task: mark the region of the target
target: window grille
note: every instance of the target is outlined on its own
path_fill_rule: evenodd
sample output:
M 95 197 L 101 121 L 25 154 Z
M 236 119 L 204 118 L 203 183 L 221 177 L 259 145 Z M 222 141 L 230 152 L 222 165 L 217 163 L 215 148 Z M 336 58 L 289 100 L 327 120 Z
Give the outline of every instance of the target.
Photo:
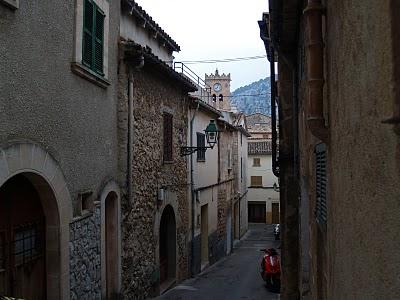
M 16 229 L 14 233 L 14 262 L 15 266 L 26 264 L 33 260 L 37 258 L 41 255 L 42 245 L 41 237 L 39 233 L 39 228 L 38 224 L 30 224 Z
M 327 186 L 326 163 L 326 145 L 322 143 L 317 145 L 315 149 L 316 165 L 316 203 L 315 214 L 316 220 L 320 225 L 325 225 L 327 221 Z
M 172 115 L 168 113 L 164 113 L 163 116 L 163 161 L 172 161 L 173 156 L 172 153 L 172 145 L 173 125 L 173 117 Z
M 199 133 L 197 133 L 197 147 L 205 147 L 205 134 Z M 197 150 L 197 160 L 200 161 L 205 161 L 205 155 L 206 151 L 205 149 L 203 150 Z

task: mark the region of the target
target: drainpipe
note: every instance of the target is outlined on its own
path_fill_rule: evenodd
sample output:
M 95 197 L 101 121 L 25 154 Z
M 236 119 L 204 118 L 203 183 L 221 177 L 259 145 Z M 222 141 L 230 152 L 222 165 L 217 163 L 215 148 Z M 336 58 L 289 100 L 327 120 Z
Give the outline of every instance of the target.
M 393 109 L 393 113 L 391 117 L 382 121 L 382 123 L 391 124 L 395 125 L 393 130 L 400 136 L 400 127 L 397 125 L 400 124 L 400 56 L 396 53 L 399 53 L 400 49 L 400 26 L 399 22 L 400 14 L 400 4 L 398 0 L 390 0 L 391 26 L 391 37 L 392 39 L 391 43 L 393 71 L 392 77 L 393 85 L 394 98 Z
M 194 253 L 195 247 L 194 248 L 195 227 L 195 196 L 194 181 L 193 160 L 193 155 L 190 155 L 190 175 L 191 197 L 191 211 L 192 227 L 191 234 L 192 238 L 191 249 L 192 256 L 191 263 L 192 277 L 195 273 Z M 189 128 L 190 135 L 189 139 L 190 143 L 190 147 L 193 147 L 193 126 L 195 117 L 199 108 L 199 102 L 197 102 L 197 106 L 192 117 L 190 121 L 190 130 Z
M 323 7 L 320 0 L 308 0 L 308 4 L 304 12 L 304 14 L 307 20 L 308 44 L 307 51 L 308 63 L 307 67 L 308 75 L 308 109 L 307 124 L 312 134 L 324 142 L 327 142 L 328 133 L 323 114 L 323 87 L 324 83 L 323 64 L 323 51 L 322 28 L 322 19 Z
M 132 183 L 133 179 L 132 166 L 133 139 L 133 108 L 134 86 L 133 69 L 139 70 L 143 67 L 144 63 L 144 57 L 140 56 L 137 64 L 133 66 L 133 68 L 129 68 L 128 81 L 128 133 L 127 142 L 128 146 L 127 153 L 127 157 L 128 165 L 127 163 L 128 183 L 127 187 L 128 191 L 128 198 L 130 202 L 132 198 Z
M 279 168 L 277 158 L 277 138 L 276 121 L 277 123 L 276 116 L 276 96 L 275 73 L 275 54 L 274 50 L 271 46 L 270 49 L 270 81 L 271 97 L 270 102 L 271 100 L 271 108 L 272 142 L 272 170 L 274 175 L 279 178 Z

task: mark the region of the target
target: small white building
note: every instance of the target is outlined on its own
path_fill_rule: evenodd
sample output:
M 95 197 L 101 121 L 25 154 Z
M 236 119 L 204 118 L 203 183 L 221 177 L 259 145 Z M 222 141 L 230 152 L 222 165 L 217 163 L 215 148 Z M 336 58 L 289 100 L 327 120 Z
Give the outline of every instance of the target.
M 246 116 L 248 130 L 251 135 L 249 139 L 248 144 L 247 180 L 249 185 L 248 190 L 248 221 L 255 223 L 268 223 L 270 224 L 279 223 L 279 185 L 278 178 L 272 173 L 272 151 L 271 128 L 271 121 L 270 117 L 259 113 Z

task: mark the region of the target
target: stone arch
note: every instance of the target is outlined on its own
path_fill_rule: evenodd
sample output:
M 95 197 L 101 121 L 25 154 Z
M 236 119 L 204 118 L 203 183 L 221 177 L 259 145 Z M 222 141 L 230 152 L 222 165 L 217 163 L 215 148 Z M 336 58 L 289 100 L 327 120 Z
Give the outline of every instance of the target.
M 111 271 L 116 274 L 115 282 L 111 282 L 112 289 L 114 294 L 120 293 L 121 287 L 121 212 L 120 189 L 117 183 L 112 180 L 105 185 L 100 195 L 101 209 L 101 274 L 102 298 L 106 299 L 110 299 L 110 281 L 107 278 L 107 266 L 110 266 L 110 263 L 115 262 L 115 268 Z M 116 242 L 116 249 L 111 249 L 107 247 L 107 240 L 110 238 Z M 115 230 L 111 237 L 107 233 L 107 225 L 115 226 Z M 108 253 L 113 252 L 112 257 L 107 257 Z M 110 213 L 112 218 L 110 220 Z M 117 295 L 112 295 L 112 297 Z
M 177 273 L 177 240 L 176 219 L 174 210 L 171 205 L 165 206 L 161 216 L 160 222 L 159 241 L 159 251 L 160 279 L 161 284 L 165 283 L 169 285 L 168 281 L 175 281 Z
M 69 225 L 72 219 L 72 204 L 70 194 L 63 174 L 57 163 L 50 154 L 38 145 L 28 142 L 16 142 L 6 146 L 0 147 L 0 187 L 4 185 L 8 180 L 17 175 L 21 174 L 27 178 L 38 192 L 43 208 L 46 219 L 45 233 L 46 237 L 45 253 L 46 259 L 47 297 L 50 299 L 70 299 L 69 278 Z

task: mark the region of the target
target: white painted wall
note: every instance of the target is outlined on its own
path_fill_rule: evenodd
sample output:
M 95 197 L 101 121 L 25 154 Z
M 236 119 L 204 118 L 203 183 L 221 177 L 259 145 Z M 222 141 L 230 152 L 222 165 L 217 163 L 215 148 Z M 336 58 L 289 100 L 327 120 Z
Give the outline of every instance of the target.
M 193 167 L 194 189 L 218 183 L 218 145 L 215 145 L 213 149 L 207 149 L 205 156 L 206 157 L 205 161 L 197 161 L 197 153 L 192 154 L 193 158 Z M 217 208 L 218 186 L 204 190 L 197 193 L 196 216 L 195 225 L 196 223 L 196 235 L 201 231 L 197 219 L 197 215 L 199 215 L 201 211 L 201 206 L 208 203 L 208 225 L 209 235 L 217 229 Z M 193 125 L 193 146 L 197 146 L 197 132 L 205 134 L 203 133 L 211 119 L 216 119 L 213 115 L 205 112 L 199 109 L 196 114 Z M 194 109 L 189 112 L 189 122 L 194 113 Z M 207 141 L 205 146 L 208 146 Z
M 131 40 L 140 45 L 150 47 L 154 55 L 155 55 L 165 62 L 171 62 L 172 66 L 173 57 L 173 53 L 171 52 L 165 47 L 160 44 L 158 40 L 151 36 L 147 29 L 140 26 L 136 23 L 134 16 L 125 14 L 122 14 L 120 20 L 120 33 L 121 37 L 127 40 Z
M 248 155 L 248 169 L 247 178 L 248 186 L 250 186 L 251 182 L 251 176 L 262 176 L 263 187 L 272 187 L 275 182 L 278 186 L 278 178 L 273 174 L 272 169 L 272 156 L 270 155 Z M 253 166 L 253 159 L 255 158 L 260 158 L 260 167 L 257 167 Z

